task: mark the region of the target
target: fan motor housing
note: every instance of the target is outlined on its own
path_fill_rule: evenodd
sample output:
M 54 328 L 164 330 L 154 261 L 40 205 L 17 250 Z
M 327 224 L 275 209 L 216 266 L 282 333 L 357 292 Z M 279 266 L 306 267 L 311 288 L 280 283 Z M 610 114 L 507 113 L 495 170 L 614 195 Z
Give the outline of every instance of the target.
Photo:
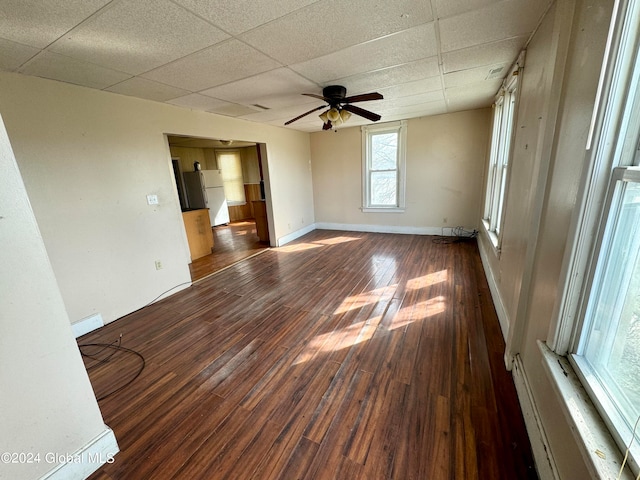
M 346 97 L 346 89 L 344 86 L 336 85 L 332 85 L 323 88 L 323 96 L 329 99 L 334 100 L 338 102 Z

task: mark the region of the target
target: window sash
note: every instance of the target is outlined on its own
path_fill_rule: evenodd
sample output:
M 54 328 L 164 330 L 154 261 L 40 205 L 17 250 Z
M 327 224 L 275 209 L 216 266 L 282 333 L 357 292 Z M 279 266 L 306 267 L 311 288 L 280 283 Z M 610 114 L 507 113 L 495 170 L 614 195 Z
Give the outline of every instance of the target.
M 367 205 L 371 207 L 399 207 L 398 196 L 398 147 L 398 140 L 399 134 L 395 129 L 392 131 L 385 131 L 370 133 L 368 136 L 368 145 L 369 149 L 368 162 L 369 179 L 368 200 Z M 396 143 L 392 168 L 374 168 L 374 140 L 376 136 L 394 134 Z M 393 177 L 393 181 L 385 183 L 392 183 L 387 187 L 393 189 L 392 202 L 377 201 L 377 197 L 381 197 L 376 190 L 376 178 L 381 179 L 385 177 Z
M 362 126 L 363 144 L 363 211 L 401 211 L 404 207 L 404 177 L 406 130 L 406 121 L 389 124 L 366 126 Z M 396 147 L 393 156 L 393 165 L 379 165 L 375 169 L 373 156 L 374 140 L 377 136 L 395 134 Z M 376 184 L 389 190 L 388 196 L 378 195 L 379 191 L 376 190 Z
M 577 346 L 570 358 L 585 387 L 589 392 L 593 402 L 619 445 L 625 445 L 631 437 L 634 424 L 640 412 L 640 390 L 630 386 L 628 374 L 621 372 L 616 364 L 624 367 L 623 361 L 626 345 L 620 331 L 630 319 L 632 314 L 628 296 L 637 290 L 640 279 L 633 280 L 633 275 L 640 277 L 640 268 L 636 268 L 640 253 L 640 167 L 618 167 L 613 170 L 604 210 L 606 214 L 598 235 L 594 255 L 595 261 L 589 276 L 585 296 L 580 333 L 576 338 Z M 631 462 L 636 464 L 640 457 L 640 445 L 635 441 L 630 451 Z M 630 184 L 636 186 L 636 197 L 633 203 L 627 203 Z M 636 368 L 628 365 L 630 359 L 627 354 L 626 368 Z
M 221 172 L 225 195 L 228 205 L 242 205 L 246 203 L 246 199 L 245 195 L 240 152 L 236 150 L 223 150 L 225 151 L 216 150 L 216 157 L 217 165 Z
M 485 202 L 484 223 L 486 228 L 495 247 L 499 248 L 502 220 L 506 197 L 512 139 L 514 135 L 515 109 L 517 97 L 518 75 L 514 75 L 505 90 L 495 102 L 494 121 L 492 132 L 491 145 Z

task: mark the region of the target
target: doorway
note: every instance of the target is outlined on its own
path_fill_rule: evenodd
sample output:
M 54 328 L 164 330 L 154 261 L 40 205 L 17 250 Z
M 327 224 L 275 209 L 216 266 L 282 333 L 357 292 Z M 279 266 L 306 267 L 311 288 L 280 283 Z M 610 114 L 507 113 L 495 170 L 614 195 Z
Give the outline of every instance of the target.
M 266 192 L 263 175 L 265 146 L 254 142 L 212 139 L 174 135 L 167 135 L 177 192 L 181 206 L 191 253 L 190 269 L 192 281 L 199 280 L 250 256 L 260 253 L 269 247 L 269 227 L 266 212 Z M 211 215 L 211 224 L 198 228 L 198 235 L 206 237 L 206 249 L 195 252 L 191 247 L 194 228 L 188 227 L 189 218 L 193 218 L 194 211 L 201 210 L 204 214 L 199 217 L 206 220 L 207 216 L 203 209 L 202 197 L 194 193 L 193 177 L 198 170 L 204 171 L 202 188 L 206 191 L 205 179 L 212 175 L 205 172 L 214 170 L 222 179 L 226 200 L 224 208 L 228 210 L 228 220 L 219 224 Z M 190 176 L 190 182 L 185 186 L 184 178 L 185 174 Z

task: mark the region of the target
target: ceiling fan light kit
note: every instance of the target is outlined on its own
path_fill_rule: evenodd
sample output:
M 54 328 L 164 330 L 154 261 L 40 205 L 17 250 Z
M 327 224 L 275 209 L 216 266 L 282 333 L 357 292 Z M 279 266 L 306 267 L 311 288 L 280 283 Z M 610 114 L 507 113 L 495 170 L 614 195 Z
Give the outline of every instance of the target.
M 381 116 L 377 114 L 350 104 L 358 102 L 384 99 L 380 93 L 375 92 L 347 97 L 345 87 L 338 85 L 323 87 L 323 95 L 311 94 L 302 94 L 325 101 L 327 104 L 313 109 L 305 113 L 286 122 L 284 125 L 288 125 L 312 113 L 322 109 L 329 108 L 319 115 L 323 123 L 323 130 L 328 130 L 345 122 L 354 114 L 375 122 L 381 119 Z

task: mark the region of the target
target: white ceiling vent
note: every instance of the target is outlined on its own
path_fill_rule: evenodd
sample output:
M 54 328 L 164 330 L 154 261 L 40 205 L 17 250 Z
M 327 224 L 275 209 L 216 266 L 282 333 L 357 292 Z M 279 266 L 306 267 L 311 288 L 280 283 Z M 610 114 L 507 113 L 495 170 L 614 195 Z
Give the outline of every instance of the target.
M 503 77 L 503 73 L 505 66 L 497 66 L 499 67 L 494 67 L 489 70 L 488 74 L 485 79 L 485 80 L 501 78 Z

